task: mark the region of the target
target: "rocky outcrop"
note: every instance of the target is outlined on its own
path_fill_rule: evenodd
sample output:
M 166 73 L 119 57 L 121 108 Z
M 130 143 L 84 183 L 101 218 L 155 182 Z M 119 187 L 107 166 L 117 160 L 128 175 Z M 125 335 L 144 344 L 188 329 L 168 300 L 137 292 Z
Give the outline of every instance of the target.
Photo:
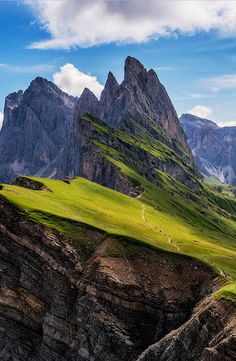
M 70 239 L 59 233 L 29 220 L 11 204 L 1 197 L 0 202 L 0 357 L 2 361 L 12 360 L 23 361 L 111 361 L 135 361 L 143 351 L 156 342 L 163 343 L 171 335 L 171 331 L 179 327 L 187 334 L 187 328 L 190 322 L 188 344 L 196 343 L 196 332 L 200 335 L 221 331 L 228 332 L 228 322 L 233 309 L 220 304 L 213 308 L 206 302 L 196 310 L 194 315 L 202 315 L 197 331 L 192 332 L 191 313 L 197 302 L 211 293 L 214 286 L 214 275 L 207 266 L 190 258 L 154 250 L 122 238 L 111 237 L 96 229 L 77 223 L 77 239 Z M 209 321 L 207 317 L 218 319 L 222 314 L 224 306 L 225 323 L 216 321 L 217 329 Z M 196 361 L 191 351 L 186 359 Z M 204 344 L 201 348 L 207 343 L 200 338 Z
M 180 361 L 184 360 L 205 361 L 234 361 L 236 358 L 236 329 L 235 306 L 229 303 L 217 302 L 212 296 L 201 302 L 194 311 L 193 315 L 190 320 L 177 329 L 166 336 L 159 342 L 149 347 L 138 359 L 138 361 Z
M 75 103 L 75 99 L 63 92 L 53 83 L 38 77 L 30 85 L 28 89 L 24 92 L 13 93 L 7 96 L 5 103 L 4 116 L 4 120 L 0 135 L 0 182 L 9 182 L 18 175 L 30 175 L 50 177 L 57 177 L 59 167 L 63 151 L 68 143 L 69 134 L 71 130 Z
M 181 124 L 188 138 L 188 141 L 193 153 L 197 165 L 199 169 L 203 174 L 217 178 L 221 182 L 233 185 L 236 185 L 236 127 L 220 127 L 211 121 L 209 120 L 200 118 L 190 114 L 183 114 L 180 119 Z
M 40 181 L 25 177 L 21 176 L 22 177 L 18 177 L 13 180 L 12 184 L 17 186 L 26 188 L 34 190 L 48 191 L 52 191 L 41 182 Z

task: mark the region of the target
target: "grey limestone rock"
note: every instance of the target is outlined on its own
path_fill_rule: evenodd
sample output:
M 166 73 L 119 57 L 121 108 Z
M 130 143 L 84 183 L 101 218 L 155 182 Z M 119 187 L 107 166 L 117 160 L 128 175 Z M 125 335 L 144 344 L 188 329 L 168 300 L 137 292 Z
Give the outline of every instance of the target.
M 6 97 L 4 113 L 4 120 L 0 135 L 0 181 L 5 182 L 10 182 L 15 177 L 19 175 L 30 175 L 52 177 L 56 176 L 59 168 L 57 160 L 59 160 L 64 148 L 67 144 L 71 128 L 75 103 L 75 99 L 63 92 L 54 84 L 39 77 L 33 81 L 25 92 L 12 93 Z
M 189 114 L 183 114 L 180 119 L 180 121 L 187 136 L 189 144 L 192 150 L 197 166 L 202 173 L 208 176 L 212 176 L 216 178 L 221 182 L 233 185 L 236 185 L 236 127 L 220 127 L 212 121 Z

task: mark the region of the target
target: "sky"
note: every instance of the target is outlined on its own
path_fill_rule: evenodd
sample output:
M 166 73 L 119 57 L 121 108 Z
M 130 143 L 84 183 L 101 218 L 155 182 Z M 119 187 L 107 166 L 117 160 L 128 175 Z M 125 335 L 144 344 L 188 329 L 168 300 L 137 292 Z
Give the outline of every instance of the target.
M 153 68 L 166 88 L 179 116 L 183 113 L 189 112 L 214 121 L 221 126 L 236 125 L 236 1 L 188 0 L 173 0 L 166 1 L 148 0 L 76 0 L 0 0 L 0 123 L 2 122 L 5 96 L 10 93 L 21 89 L 25 90 L 36 76 L 42 76 L 52 81 L 69 94 L 79 96 L 85 87 L 89 88 L 99 97 L 110 69 L 120 83 L 123 79 L 124 59 L 130 54 L 140 60 L 146 68 Z

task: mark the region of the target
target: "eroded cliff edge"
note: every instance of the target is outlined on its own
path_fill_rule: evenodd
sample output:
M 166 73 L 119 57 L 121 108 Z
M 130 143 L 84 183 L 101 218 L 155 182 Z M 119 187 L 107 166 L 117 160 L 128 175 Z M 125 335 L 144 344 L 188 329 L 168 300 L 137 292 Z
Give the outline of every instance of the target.
M 216 301 L 210 296 L 215 286 L 215 276 L 207 266 L 187 257 L 161 252 L 133 243 L 129 240 L 109 236 L 101 231 L 82 224 L 78 227 L 78 238 L 75 242 L 56 232 L 28 219 L 2 197 L 0 203 L 0 270 L 1 274 L 0 311 L 0 359 L 4 361 L 9 360 L 53 361 L 78 360 L 110 361 L 157 360 L 181 360 L 182 354 L 186 360 L 235 360 L 235 308 L 230 304 Z M 208 353 L 212 358 L 202 357 Z

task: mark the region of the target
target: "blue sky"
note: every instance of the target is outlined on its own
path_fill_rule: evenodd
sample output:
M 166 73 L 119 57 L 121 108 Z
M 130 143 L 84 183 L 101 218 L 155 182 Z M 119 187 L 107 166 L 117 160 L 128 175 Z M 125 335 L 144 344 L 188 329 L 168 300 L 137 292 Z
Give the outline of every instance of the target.
M 75 95 L 79 95 L 83 87 L 91 85 L 92 91 L 99 93 L 110 69 L 120 83 L 123 78 L 124 59 L 129 55 L 136 57 L 148 68 L 154 68 L 166 88 L 179 115 L 192 110 L 197 114 L 205 116 L 217 122 L 221 125 L 236 124 L 236 28 L 236 2 L 218 1 L 215 9 L 210 1 L 179 1 L 181 13 L 175 6 L 175 2 L 150 1 L 148 9 L 141 0 L 137 0 L 109 2 L 105 0 L 91 1 L 56 0 L 52 1 L 31 0 L 11 1 L 0 0 L 0 41 L 1 45 L 0 56 L 0 112 L 3 112 L 5 96 L 9 93 L 21 89 L 25 90 L 32 79 L 39 75 L 54 81 L 64 89 Z M 191 8 L 185 5 L 191 3 Z

